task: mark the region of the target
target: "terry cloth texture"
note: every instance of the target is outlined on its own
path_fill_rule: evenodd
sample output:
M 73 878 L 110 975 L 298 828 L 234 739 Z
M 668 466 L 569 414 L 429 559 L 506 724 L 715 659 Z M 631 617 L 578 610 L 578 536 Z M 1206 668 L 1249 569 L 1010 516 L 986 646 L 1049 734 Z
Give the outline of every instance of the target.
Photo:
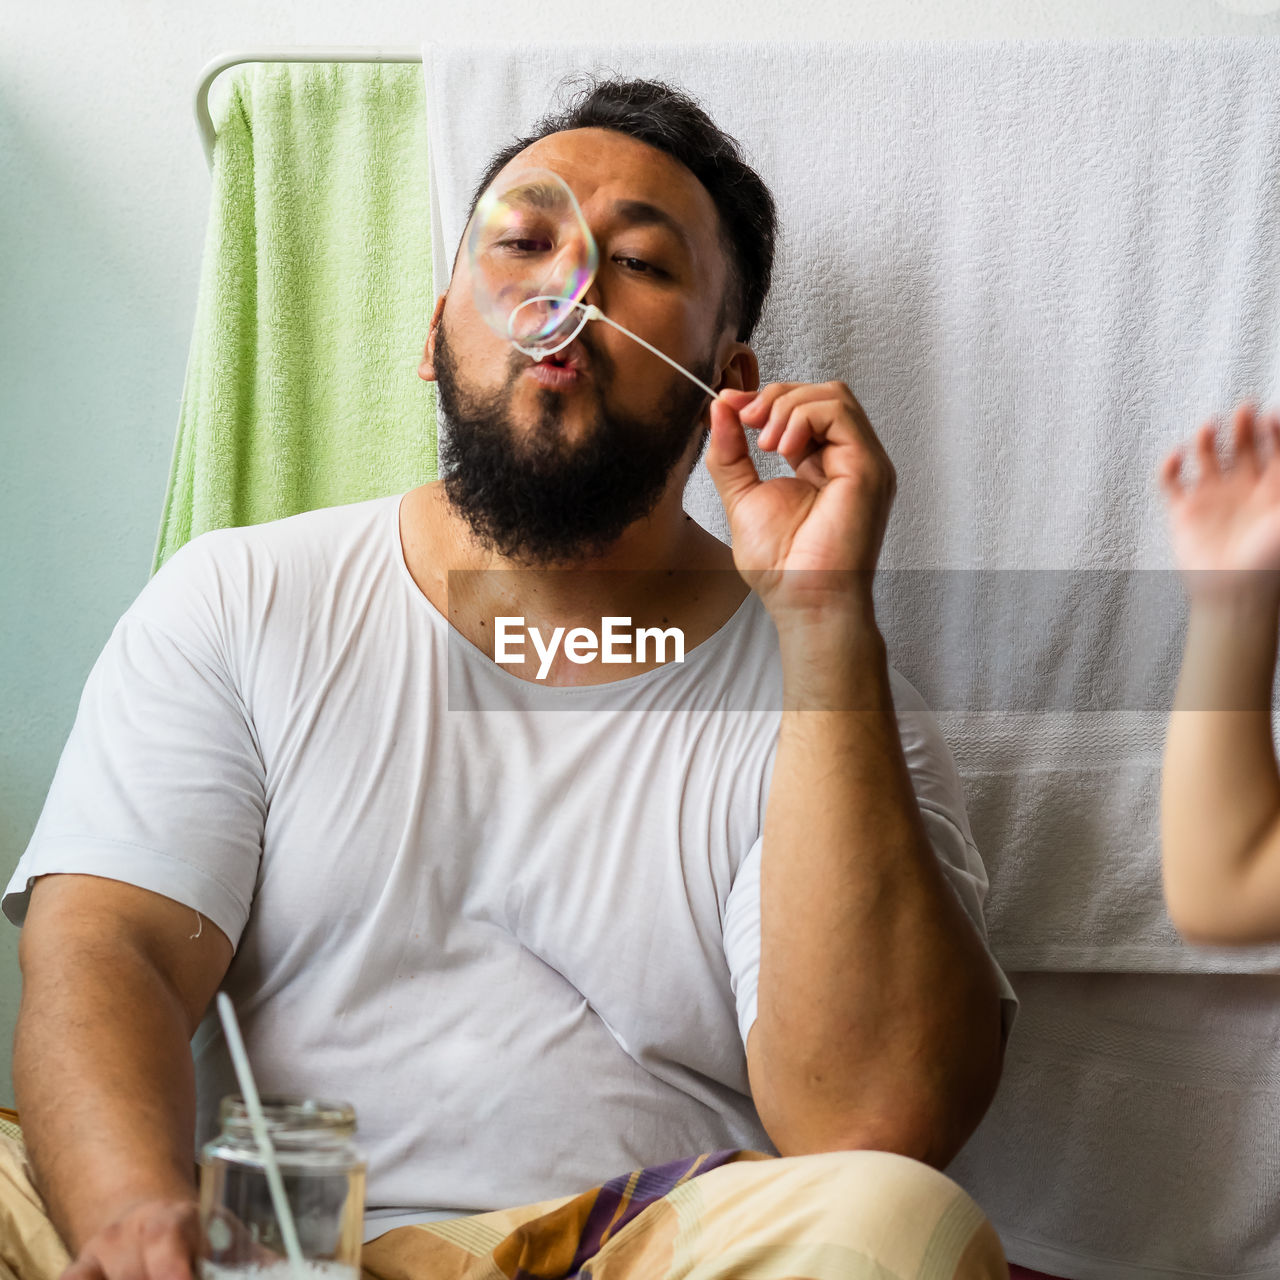
M 158 568 L 187 540 L 210 529 L 259 523 L 298 512 L 397 493 L 435 477 L 435 392 L 416 376 L 433 309 L 426 129 L 421 71 L 416 65 L 352 64 L 262 64 L 240 70 L 217 117 L 211 204 L 198 301 L 171 472 L 153 568 Z
M 1192 1277 L 1259 1279 L 1280 1276 L 1280 1066 L 1280 975 L 1013 974 L 1021 1005 L 999 1091 L 983 1123 L 946 1172 L 981 1203 L 995 1225 L 1012 1262 L 1076 1280 L 1188 1280 Z
M 972 827 L 991 874 L 990 936 L 997 959 L 1017 970 L 1270 971 L 1280 963 L 1277 947 L 1209 951 L 1183 946 L 1167 918 L 1160 885 L 1157 794 L 1164 727 L 1181 649 L 1182 593 L 1171 566 L 1162 502 L 1154 478 L 1158 461 L 1208 416 L 1247 396 L 1274 401 L 1280 385 L 1280 45 L 1269 39 L 930 42 L 491 45 L 456 40 L 446 21 L 425 51 L 436 266 L 443 281 L 483 159 L 553 105 L 565 74 L 595 70 L 662 78 L 691 92 L 742 145 L 777 197 L 782 235 L 770 301 L 755 341 L 764 380 L 847 381 L 898 468 L 899 490 L 878 576 L 878 614 L 894 665 L 917 687 L 948 733 L 964 782 Z M 685 504 L 698 521 L 727 538 L 725 516 L 704 465 L 696 468 Z M 756 455 L 763 475 L 786 469 L 780 458 Z

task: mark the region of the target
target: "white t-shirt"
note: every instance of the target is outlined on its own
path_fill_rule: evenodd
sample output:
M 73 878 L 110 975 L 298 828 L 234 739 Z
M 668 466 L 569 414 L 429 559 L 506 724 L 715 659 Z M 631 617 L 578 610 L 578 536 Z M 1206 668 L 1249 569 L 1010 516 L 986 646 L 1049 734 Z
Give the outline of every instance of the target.
M 41 818 L 4 898 L 4 913 L 20 924 L 32 880 L 47 873 L 86 873 L 133 883 L 186 904 L 215 923 L 237 948 L 223 987 L 235 1000 L 261 1090 L 351 1101 L 368 1161 L 370 1212 L 479 1211 L 572 1193 L 624 1171 L 701 1151 L 741 1146 L 772 1150 L 750 1099 L 743 1041 L 756 1013 L 760 836 L 778 727 L 781 683 L 775 628 L 753 595 L 716 634 L 675 663 L 599 687 L 545 687 L 515 677 L 461 638 L 415 586 L 402 557 L 396 497 L 201 536 L 173 557 L 122 618 L 91 674 Z M 981 932 L 986 876 L 969 832 L 956 772 L 931 716 L 907 682 L 893 677 L 904 747 L 930 838 L 951 883 Z M 209 1135 L 220 1094 L 236 1091 L 213 1018 L 195 1036 L 201 1141 Z

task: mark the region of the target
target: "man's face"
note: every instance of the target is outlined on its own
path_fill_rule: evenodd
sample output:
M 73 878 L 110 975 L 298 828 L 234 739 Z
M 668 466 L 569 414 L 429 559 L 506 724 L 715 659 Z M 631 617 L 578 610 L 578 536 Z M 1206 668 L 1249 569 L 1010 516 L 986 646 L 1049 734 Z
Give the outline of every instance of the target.
M 434 338 L 433 369 L 450 429 L 443 451 L 446 495 L 483 541 L 508 556 L 536 563 L 563 562 L 609 546 L 629 523 L 651 512 L 676 467 L 690 453 L 706 419 L 706 396 L 652 353 L 601 322 L 588 323 L 572 344 L 554 357 L 568 368 L 536 363 L 484 323 L 473 298 L 470 265 L 463 254 L 458 261 Z M 502 172 L 537 167 L 557 172 L 572 189 L 599 247 L 600 269 L 585 299 L 713 385 L 734 343 L 722 310 L 728 274 L 715 205 L 696 177 L 669 156 L 631 138 L 605 130 L 585 129 L 550 135 L 525 150 Z

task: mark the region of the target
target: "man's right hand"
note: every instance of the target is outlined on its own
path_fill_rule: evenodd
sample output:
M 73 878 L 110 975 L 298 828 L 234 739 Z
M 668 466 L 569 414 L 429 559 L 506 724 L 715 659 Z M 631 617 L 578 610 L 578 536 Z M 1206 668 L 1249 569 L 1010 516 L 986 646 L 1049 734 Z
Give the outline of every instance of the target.
M 230 941 L 212 922 L 169 898 L 124 883 L 77 873 L 45 876 L 35 883 L 19 948 L 24 980 L 15 1045 L 13 1075 L 28 1160 L 52 1222 L 75 1260 L 67 1273 L 74 1280 L 190 1280 L 199 1237 L 194 1178 L 195 1082 L 189 1041 L 226 972 L 233 951 Z
M 201 1239 L 198 1203 L 193 1199 L 153 1199 L 139 1203 L 86 1241 L 70 1267 L 64 1272 L 62 1280 L 194 1280 Z

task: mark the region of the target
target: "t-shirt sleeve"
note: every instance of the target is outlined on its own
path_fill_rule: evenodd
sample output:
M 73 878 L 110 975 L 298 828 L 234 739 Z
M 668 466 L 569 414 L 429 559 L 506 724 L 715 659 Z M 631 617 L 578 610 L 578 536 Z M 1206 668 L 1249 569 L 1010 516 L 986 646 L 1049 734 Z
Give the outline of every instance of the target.
M 933 717 L 915 689 L 896 672 L 892 672 L 892 689 L 904 753 L 928 838 L 943 871 L 984 943 L 988 940 L 982 906 L 989 885 L 985 869 L 970 832 L 959 778 L 949 750 Z M 760 943 L 760 909 L 762 838 L 757 838 L 740 865 L 727 898 L 724 916 L 724 944 L 743 1044 L 756 1018 Z M 998 982 L 1001 999 L 1002 1031 L 1007 1040 L 1019 1003 L 1010 982 L 987 948 Z
M 14 924 L 24 921 L 34 880 L 52 873 L 87 874 L 130 883 L 178 901 L 205 915 L 236 945 L 247 918 L 258 874 L 266 809 L 263 765 L 249 716 L 230 669 L 227 637 L 220 623 L 220 605 L 225 596 L 205 549 L 191 545 L 168 563 L 119 622 L 91 672 L 35 832 L 5 891 L 2 910 Z

